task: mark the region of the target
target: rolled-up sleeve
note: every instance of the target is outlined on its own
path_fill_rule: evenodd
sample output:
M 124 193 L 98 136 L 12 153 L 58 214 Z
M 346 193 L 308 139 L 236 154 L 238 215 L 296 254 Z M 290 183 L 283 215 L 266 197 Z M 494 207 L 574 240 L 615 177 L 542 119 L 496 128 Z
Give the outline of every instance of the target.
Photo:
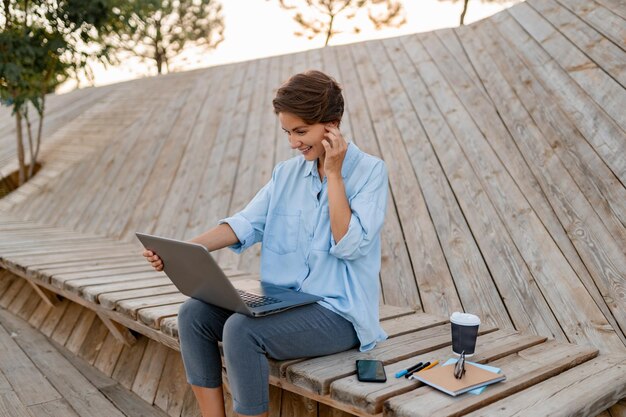
M 219 224 L 227 223 L 232 229 L 237 237 L 239 242 L 229 247 L 233 252 L 240 253 L 256 243 L 262 241 L 265 227 L 268 210 L 274 186 L 274 181 L 275 169 L 271 179 L 256 195 L 248 204 L 244 209 L 232 216 L 219 220 Z
M 364 186 L 349 202 L 352 213 L 347 233 L 336 243 L 331 233 L 331 245 L 330 254 L 340 259 L 355 260 L 368 254 L 373 243 L 378 239 L 384 220 L 386 208 L 388 183 L 388 176 L 386 167 L 383 161 L 378 161 Z

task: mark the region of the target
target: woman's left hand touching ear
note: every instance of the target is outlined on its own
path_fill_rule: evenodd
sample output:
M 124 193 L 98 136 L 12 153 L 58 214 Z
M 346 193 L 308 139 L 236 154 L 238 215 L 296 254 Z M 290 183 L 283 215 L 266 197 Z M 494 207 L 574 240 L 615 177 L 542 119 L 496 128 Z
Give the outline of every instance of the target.
M 326 176 L 341 176 L 342 165 L 347 151 L 348 146 L 338 127 L 329 124 L 324 126 L 326 130 L 322 143 L 325 149 L 324 171 Z

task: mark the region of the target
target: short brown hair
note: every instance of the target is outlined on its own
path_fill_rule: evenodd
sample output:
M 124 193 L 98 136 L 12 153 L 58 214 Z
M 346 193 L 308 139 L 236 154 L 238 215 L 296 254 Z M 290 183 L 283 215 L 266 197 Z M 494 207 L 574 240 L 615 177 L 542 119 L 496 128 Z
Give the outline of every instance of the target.
M 308 124 L 336 122 L 340 123 L 344 109 L 344 102 L 340 86 L 333 78 L 320 71 L 313 70 L 293 75 L 279 88 L 273 101 L 274 110 L 276 114 L 283 112 L 291 113 L 299 117 Z

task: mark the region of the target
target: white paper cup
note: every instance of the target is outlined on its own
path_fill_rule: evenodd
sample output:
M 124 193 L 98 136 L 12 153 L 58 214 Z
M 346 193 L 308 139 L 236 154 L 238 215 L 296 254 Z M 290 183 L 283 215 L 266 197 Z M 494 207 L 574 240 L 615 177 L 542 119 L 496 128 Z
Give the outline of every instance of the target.
M 452 349 L 455 354 L 460 355 L 464 352 L 467 357 L 471 356 L 474 354 L 478 330 L 480 323 L 479 317 L 475 315 L 467 313 L 454 312 L 450 317 L 452 338 Z

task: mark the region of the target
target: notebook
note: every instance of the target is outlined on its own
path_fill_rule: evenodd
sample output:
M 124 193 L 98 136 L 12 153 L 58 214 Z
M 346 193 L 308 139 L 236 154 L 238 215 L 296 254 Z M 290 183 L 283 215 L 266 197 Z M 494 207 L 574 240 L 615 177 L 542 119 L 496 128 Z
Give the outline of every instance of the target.
M 469 361 L 465 363 L 469 363 L 483 369 L 485 369 L 495 373 L 501 373 L 501 369 L 496 367 Z M 482 393 L 488 386 L 482 386 L 469 391 L 467 393 L 474 395 L 478 395 Z M 459 360 L 456 358 L 451 358 L 446 361 L 443 365 L 444 366 L 451 364 L 455 364 Z
M 466 362 L 465 367 L 466 371 L 464 375 L 460 380 L 454 377 L 454 364 L 437 367 L 414 374 L 416 379 L 424 383 L 442 391 L 452 396 L 456 396 L 479 387 L 488 385 L 505 380 L 507 376 L 483 369 Z

